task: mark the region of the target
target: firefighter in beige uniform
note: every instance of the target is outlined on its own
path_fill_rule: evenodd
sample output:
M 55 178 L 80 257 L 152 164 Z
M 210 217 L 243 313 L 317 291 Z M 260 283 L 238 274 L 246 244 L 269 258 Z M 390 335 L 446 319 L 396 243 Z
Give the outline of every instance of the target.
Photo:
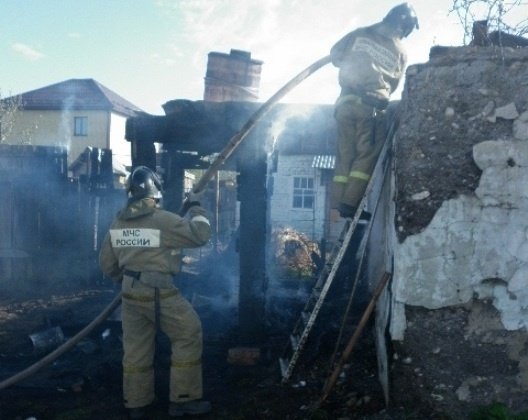
M 140 166 L 134 170 L 129 179 L 127 188 L 129 198 L 128 205 L 117 216 L 104 240 L 99 257 L 102 272 L 117 282 L 122 282 L 122 318 L 124 355 L 123 360 L 123 384 L 124 402 L 131 418 L 143 418 L 146 406 L 154 401 L 154 377 L 153 364 L 156 333 L 158 326 L 171 340 L 170 397 L 169 415 L 177 417 L 187 414 L 203 414 L 210 411 L 210 402 L 202 400 L 202 332 L 201 323 L 194 309 L 173 284 L 173 276 L 180 270 L 180 253 L 182 248 L 198 247 L 204 245 L 210 238 L 210 224 L 196 197 L 190 197 L 185 204 L 190 220 L 160 209 L 161 184 L 156 174 L 146 167 Z
M 335 104 L 335 117 L 337 124 L 337 149 L 332 194 L 332 208 L 338 209 L 342 217 L 353 217 L 364 193 L 383 143 L 384 131 L 383 110 L 387 107 L 391 93 L 396 89 L 405 69 L 407 59 L 400 40 L 409 35 L 418 24 L 416 14 L 410 5 L 403 3 L 391 9 L 382 22 L 353 31 L 346 35 L 333 46 L 330 53 L 333 65 L 339 68 L 339 83 L 341 87 L 341 93 Z

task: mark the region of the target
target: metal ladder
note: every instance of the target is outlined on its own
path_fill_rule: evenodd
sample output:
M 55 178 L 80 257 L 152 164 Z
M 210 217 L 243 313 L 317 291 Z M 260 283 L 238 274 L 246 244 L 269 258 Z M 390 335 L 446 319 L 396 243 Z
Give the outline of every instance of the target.
M 392 124 L 370 180 L 365 191 L 364 195 L 352 220 L 347 220 L 341 232 L 338 240 L 333 247 L 329 257 L 317 280 L 310 296 L 296 323 L 290 336 L 289 342 L 279 362 L 282 379 L 282 383 L 286 383 L 290 378 L 318 316 L 329 290 L 334 280 L 360 219 L 361 214 L 372 194 L 375 182 L 380 177 L 384 178 L 388 166 L 393 136 L 397 125 L 397 121 Z M 374 197 L 376 204 L 380 197 L 381 188 Z M 371 219 L 367 224 L 373 223 Z

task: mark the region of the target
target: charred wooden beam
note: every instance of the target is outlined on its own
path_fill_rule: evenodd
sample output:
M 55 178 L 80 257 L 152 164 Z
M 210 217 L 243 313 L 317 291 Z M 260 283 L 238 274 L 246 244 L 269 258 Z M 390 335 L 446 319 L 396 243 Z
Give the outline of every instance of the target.
M 218 152 L 223 148 L 229 139 L 233 136 L 256 109 L 259 104 L 239 103 L 219 103 L 199 101 L 193 102 L 185 100 L 176 100 L 165 103 L 164 108 L 167 115 L 163 116 L 156 116 L 145 114 L 127 119 L 125 139 L 133 143 L 152 143 L 175 144 L 180 151 L 191 151 L 203 156 Z
M 267 164 L 267 154 L 255 139 L 262 140 L 267 133 L 262 129 L 254 133 L 252 141 L 244 145 L 237 161 L 239 175 L 237 179 L 240 208 L 239 251 L 240 259 L 239 308 L 239 326 L 240 338 L 248 344 L 258 342 L 262 335 L 264 326 L 263 322 L 265 306 L 266 276 L 267 206 L 267 190 L 266 186 Z

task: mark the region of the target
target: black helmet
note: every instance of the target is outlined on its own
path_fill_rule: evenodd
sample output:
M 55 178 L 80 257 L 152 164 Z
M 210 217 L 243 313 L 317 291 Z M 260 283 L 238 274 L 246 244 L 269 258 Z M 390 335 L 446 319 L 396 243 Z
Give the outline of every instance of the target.
M 408 36 L 415 28 L 419 30 L 418 20 L 415 11 L 413 7 L 407 3 L 403 3 L 396 6 L 390 10 L 382 21 L 394 27 L 399 27 L 402 29 L 404 38 Z
M 128 178 L 127 187 L 127 194 L 130 201 L 136 201 L 145 198 L 151 198 L 159 200 L 163 197 L 161 193 L 162 189 L 161 181 L 157 174 L 149 168 L 145 166 L 137 166 Z

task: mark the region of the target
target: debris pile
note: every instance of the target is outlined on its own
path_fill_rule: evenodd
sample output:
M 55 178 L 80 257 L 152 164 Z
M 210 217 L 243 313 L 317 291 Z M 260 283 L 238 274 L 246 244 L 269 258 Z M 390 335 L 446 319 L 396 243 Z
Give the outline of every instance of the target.
M 296 279 L 310 278 L 316 274 L 320 265 L 321 257 L 318 244 L 308 239 L 306 235 L 290 228 L 275 229 L 272 233 L 272 245 L 274 262 L 274 266 L 277 271 L 278 277 L 283 278 Z

